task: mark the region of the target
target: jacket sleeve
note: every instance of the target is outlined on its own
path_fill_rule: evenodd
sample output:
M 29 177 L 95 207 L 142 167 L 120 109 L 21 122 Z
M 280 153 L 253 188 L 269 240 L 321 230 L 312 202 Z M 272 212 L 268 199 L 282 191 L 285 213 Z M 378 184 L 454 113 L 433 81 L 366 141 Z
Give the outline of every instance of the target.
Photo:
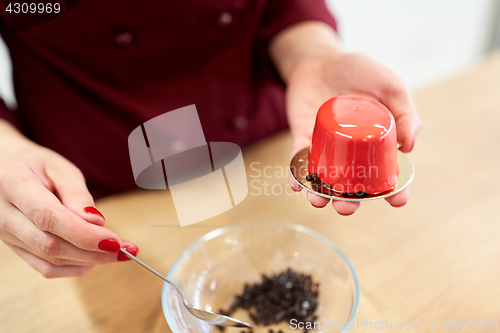
M 335 19 L 327 7 L 325 0 L 268 0 L 267 6 L 262 25 L 261 35 L 263 39 L 268 41 L 283 29 L 293 24 L 303 21 L 312 20 L 324 22 L 337 30 L 337 24 Z

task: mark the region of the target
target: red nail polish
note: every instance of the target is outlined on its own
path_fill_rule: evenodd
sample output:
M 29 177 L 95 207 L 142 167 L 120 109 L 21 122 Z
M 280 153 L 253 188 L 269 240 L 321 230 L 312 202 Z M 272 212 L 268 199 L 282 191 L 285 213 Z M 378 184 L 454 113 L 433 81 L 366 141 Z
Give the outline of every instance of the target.
M 131 255 L 136 256 L 138 252 L 138 248 L 134 246 L 128 246 L 123 248 L 125 250 L 131 254 Z M 131 260 L 131 259 L 127 257 L 124 253 L 120 252 L 119 252 L 117 257 L 117 261 L 126 261 Z
M 113 253 L 121 251 L 120 250 L 120 246 L 119 242 L 113 239 L 106 239 L 99 242 L 98 247 L 100 250 L 108 252 L 113 252 Z
M 88 213 L 100 216 L 101 217 L 104 219 L 105 219 L 103 215 L 94 207 L 92 206 L 87 206 L 89 207 L 85 207 L 84 210 L 87 214 Z

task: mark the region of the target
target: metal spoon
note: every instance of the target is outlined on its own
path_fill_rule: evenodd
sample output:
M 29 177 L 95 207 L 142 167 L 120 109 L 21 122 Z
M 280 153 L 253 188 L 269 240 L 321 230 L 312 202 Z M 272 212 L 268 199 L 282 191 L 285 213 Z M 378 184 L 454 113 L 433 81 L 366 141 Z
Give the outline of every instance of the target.
M 127 256 L 127 257 L 136 262 L 165 281 L 175 288 L 182 298 L 184 304 L 187 310 L 196 317 L 200 319 L 215 325 L 235 327 L 244 327 L 251 328 L 251 325 L 245 322 L 232 318 L 228 316 L 217 314 L 211 311 L 201 309 L 193 306 L 187 303 L 186 299 L 183 293 L 179 288 L 179 287 L 146 264 L 122 248 L 119 250 Z

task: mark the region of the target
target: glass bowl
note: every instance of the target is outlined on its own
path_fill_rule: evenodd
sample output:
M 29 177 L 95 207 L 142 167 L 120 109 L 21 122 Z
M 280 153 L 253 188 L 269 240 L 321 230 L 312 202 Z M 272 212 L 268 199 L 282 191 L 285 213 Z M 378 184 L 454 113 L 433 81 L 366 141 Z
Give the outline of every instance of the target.
M 262 274 L 270 275 L 284 271 L 289 268 L 301 273 L 312 275 L 312 280 L 319 283 L 319 291 L 316 326 L 311 332 L 347 332 L 355 317 L 359 304 L 359 285 L 356 273 L 348 259 L 335 244 L 323 236 L 302 226 L 288 223 L 259 222 L 233 225 L 217 229 L 203 236 L 182 253 L 172 266 L 167 276 L 172 281 L 183 291 L 189 303 L 195 306 L 217 312 L 221 309 L 228 309 L 234 300 L 234 296 L 241 293 L 246 283 L 260 282 Z M 162 290 L 162 305 L 164 314 L 173 333 L 198 333 L 221 332 L 218 328 L 196 318 L 185 309 L 177 292 L 169 284 L 165 283 Z M 268 326 L 254 326 L 253 333 L 267 333 L 271 329 L 287 332 L 303 332 L 301 321 Z M 242 310 L 235 313 L 231 316 L 252 323 L 247 313 Z M 239 333 L 244 330 L 240 328 L 226 328 L 225 333 Z

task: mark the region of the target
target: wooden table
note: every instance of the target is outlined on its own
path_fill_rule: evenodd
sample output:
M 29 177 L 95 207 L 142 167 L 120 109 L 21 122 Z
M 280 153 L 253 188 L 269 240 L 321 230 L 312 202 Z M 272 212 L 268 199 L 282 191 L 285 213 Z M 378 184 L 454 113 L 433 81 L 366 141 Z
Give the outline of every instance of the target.
M 335 242 L 350 258 L 358 273 L 361 287 L 361 302 L 357 318 L 374 323 L 406 324 L 408 329 L 384 331 L 427 332 L 429 321 L 440 324 L 436 332 L 493 331 L 474 329 L 447 329 L 443 327 L 447 319 L 500 320 L 500 220 L 495 206 L 500 202 L 500 156 L 499 152 L 500 114 L 500 53 L 490 57 L 474 70 L 460 77 L 416 94 L 415 98 L 423 119 L 424 126 L 411 157 L 418 173 L 411 187 L 413 197 L 404 208 L 394 209 L 383 201 L 366 202 L 352 217 L 340 217 L 331 207 L 316 209 L 309 205 L 304 195 L 256 195 L 256 186 L 263 192 L 265 180 L 268 184 L 267 189 L 276 193 L 288 180 L 279 171 L 287 165 L 290 139 L 286 132 L 245 149 L 244 154 L 249 180 L 255 180 L 247 198 L 233 210 L 194 226 L 180 228 L 168 191 L 140 191 L 104 199 L 97 206 L 107 218 L 107 226 L 120 234 L 122 238 L 134 240 L 141 248 L 140 257 L 164 273 L 183 250 L 200 236 L 220 226 L 248 221 L 275 220 L 301 224 L 321 233 Z M 134 263 L 130 262 L 96 267 L 83 278 L 45 280 L 11 252 L 4 244 L 0 244 L 0 332 L 73 332 L 170 332 L 162 313 L 160 302 L 161 281 Z M 271 166 L 267 173 L 277 174 L 270 178 L 257 175 L 266 166 Z M 373 332 L 365 324 L 352 331 Z M 412 322 L 422 322 L 424 328 L 408 327 Z

